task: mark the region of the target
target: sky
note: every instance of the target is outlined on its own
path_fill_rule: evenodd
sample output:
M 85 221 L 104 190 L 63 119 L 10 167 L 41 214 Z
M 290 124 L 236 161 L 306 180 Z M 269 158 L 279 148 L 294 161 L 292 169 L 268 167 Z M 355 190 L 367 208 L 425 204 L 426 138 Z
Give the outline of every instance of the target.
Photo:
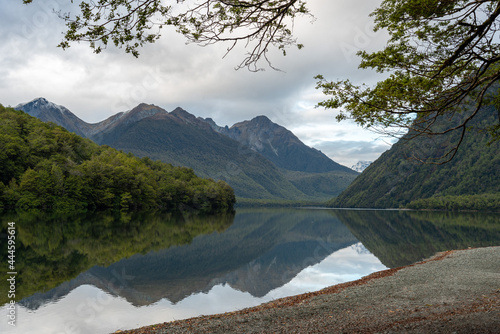
M 245 69 L 234 70 L 245 56 L 244 47 L 237 47 L 224 58 L 228 45 L 221 44 L 204 47 L 186 43 L 184 37 L 171 30 L 164 30 L 160 40 L 141 49 L 139 59 L 125 53 L 123 49 L 109 48 L 96 55 L 86 43 L 75 43 L 67 50 L 57 48 L 66 25 L 53 11 L 74 11 L 74 7 L 69 0 L 35 0 L 29 5 L 23 5 L 21 0 L 0 0 L 0 103 L 5 106 L 14 106 L 41 97 L 67 108 L 83 120 L 90 123 L 99 122 L 116 113 L 129 110 L 141 103 L 154 104 L 170 111 L 178 106 L 199 117 L 211 117 L 218 125 L 223 126 L 265 115 L 274 122 L 289 129 L 307 145 L 320 150 L 335 161 L 349 167 L 361 160 L 373 161 L 391 146 L 393 140 L 362 128 L 350 121 L 336 122 L 335 117 L 338 111 L 315 107 L 317 103 L 327 98 L 316 86 L 315 75 L 321 74 L 328 80 L 349 79 L 355 83 L 373 84 L 380 78 L 378 73 L 358 69 L 359 59 L 356 55 L 357 50 L 374 51 L 383 48 L 388 38 L 384 32 L 373 33 L 373 21 L 369 16 L 381 0 L 307 0 L 308 7 L 314 16 L 314 21 L 309 17 L 298 17 L 293 26 L 295 38 L 305 46 L 301 51 L 291 47 L 283 57 L 278 51 L 270 53 L 271 64 L 281 71 L 266 67 L 264 71 L 252 72 Z

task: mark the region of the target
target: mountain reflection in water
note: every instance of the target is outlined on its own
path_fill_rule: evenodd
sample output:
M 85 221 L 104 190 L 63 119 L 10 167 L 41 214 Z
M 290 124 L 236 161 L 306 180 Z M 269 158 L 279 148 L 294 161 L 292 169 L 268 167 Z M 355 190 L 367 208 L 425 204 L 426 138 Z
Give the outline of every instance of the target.
M 411 211 L 405 210 L 335 210 L 330 213 L 343 222 L 363 244 L 372 253 L 386 266 L 392 268 L 408 265 L 430 257 L 438 252 L 449 250 L 479 247 L 500 246 L 500 213 L 472 212 Z
M 0 333 L 55 333 L 54 328 L 71 327 L 62 333 L 103 333 L 165 321 L 244 308 L 282 297 L 320 289 L 327 286 L 355 279 L 386 268 L 410 264 L 444 250 L 495 245 L 500 245 L 500 214 L 447 213 L 371 210 L 241 209 L 234 215 L 206 217 L 138 214 L 98 215 L 65 217 L 27 214 L 2 217 L 2 238 L 9 221 L 16 221 L 18 237 L 17 251 L 18 281 L 20 325 L 14 329 L 0 322 Z M 6 264 L 6 250 L 2 249 L 2 261 Z M 45 332 L 41 328 L 48 323 L 52 324 Z
M 175 303 L 196 292 L 207 292 L 215 285 L 228 284 L 236 290 L 247 292 L 256 297 L 262 297 L 270 291 L 287 283 L 306 267 L 316 264 L 335 251 L 349 246 L 358 242 L 346 226 L 325 211 L 288 210 L 239 211 L 230 227 L 222 233 L 213 233 L 197 236 L 190 244 L 168 248 L 143 254 L 137 254 L 107 266 L 95 266 L 77 276 L 76 278 L 44 293 L 39 293 L 25 299 L 20 303 L 33 310 L 51 300 L 56 300 L 81 285 L 92 285 L 112 294 L 119 290 L 119 295 L 135 306 L 149 305 L 165 298 Z

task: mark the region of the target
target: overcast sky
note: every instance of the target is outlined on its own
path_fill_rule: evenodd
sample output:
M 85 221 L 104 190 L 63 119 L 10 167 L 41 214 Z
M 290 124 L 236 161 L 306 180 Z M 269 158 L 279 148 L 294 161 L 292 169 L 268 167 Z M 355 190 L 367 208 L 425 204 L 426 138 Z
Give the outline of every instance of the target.
M 21 0 L 2 0 L 0 6 L 0 104 L 14 106 L 42 96 L 54 103 L 65 106 L 83 120 L 92 123 L 100 121 L 118 112 L 129 110 L 143 102 L 157 105 L 169 111 L 179 106 L 197 116 L 210 117 L 222 126 L 264 115 L 295 133 L 303 142 L 322 151 L 334 160 L 349 167 L 360 160 L 374 160 L 389 147 L 390 139 L 381 137 L 349 122 L 338 123 L 335 119 L 335 111 L 314 107 L 326 97 L 315 88 L 314 76 L 321 73 L 329 80 L 348 79 L 358 83 L 374 83 L 378 77 L 372 72 L 357 69 L 359 62 L 355 52 L 362 49 L 375 50 L 382 48 L 386 41 L 385 33 L 374 33 L 369 15 L 381 1 L 377 0 L 318 0 L 306 1 L 316 20 L 312 23 L 309 17 L 297 18 L 294 28 L 295 37 L 306 46 L 303 50 L 289 49 L 286 58 L 277 52 L 271 56 L 272 64 L 283 71 L 275 71 L 269 68 L 257 73 L 234 69 L 244 57 L 244 50 L 236 49 L 223 59 L 227 45 L 204 47 L 186 44 L 183 37 L 170 30 L 165 30 L 159 41 L 140 50 L 141 56 L 137 59 L 121 50 L 110 48 L 97 55 L 84 43 L 74 45 L 65 51 L 55 46 L 61 41 L 64 23 L 53 13 L 53 9 L 67 11 L 71 9 L 70 0 L 35 0 L 31 5 L 23 5 Z

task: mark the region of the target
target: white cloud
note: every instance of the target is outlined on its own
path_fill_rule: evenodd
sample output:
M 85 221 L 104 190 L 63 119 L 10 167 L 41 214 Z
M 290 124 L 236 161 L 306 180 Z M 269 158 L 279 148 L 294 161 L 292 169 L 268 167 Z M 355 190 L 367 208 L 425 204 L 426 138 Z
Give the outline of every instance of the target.
M 374 161 L 383 153 L 390 148 L 392 142 L 382 139 L 372 141 L 352 140 L 319 141 L 313 146 L 320 150 L 335 161 L 349 167 L 355 164 L 356 162 L 364 160 L 369 161 Z

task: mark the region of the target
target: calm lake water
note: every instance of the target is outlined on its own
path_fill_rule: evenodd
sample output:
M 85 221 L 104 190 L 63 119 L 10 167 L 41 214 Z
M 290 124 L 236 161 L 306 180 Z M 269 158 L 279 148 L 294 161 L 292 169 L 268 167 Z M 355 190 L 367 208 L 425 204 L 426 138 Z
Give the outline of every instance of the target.
M 177 216 L 166 214 L 101 214 L 65 216 L 37 214 L 1 215 L 1 237 L 2 283 L 0 333 L 49 334 L 108 333 L 155 323 L 241 309 L 283 297 L 321 289 L 331 285 L 354 280 L 379 270 L 411 264 L 444 250 L 500 245 L 500 214 L 423 212 L 371 210 L 273 209 L 240 209 L 233 215 L 205 217 Z M 15 222 L 16 244 L 15 263 L 16 327 L 9 325 L 9 276 L 7 242 L 9 222 Z

